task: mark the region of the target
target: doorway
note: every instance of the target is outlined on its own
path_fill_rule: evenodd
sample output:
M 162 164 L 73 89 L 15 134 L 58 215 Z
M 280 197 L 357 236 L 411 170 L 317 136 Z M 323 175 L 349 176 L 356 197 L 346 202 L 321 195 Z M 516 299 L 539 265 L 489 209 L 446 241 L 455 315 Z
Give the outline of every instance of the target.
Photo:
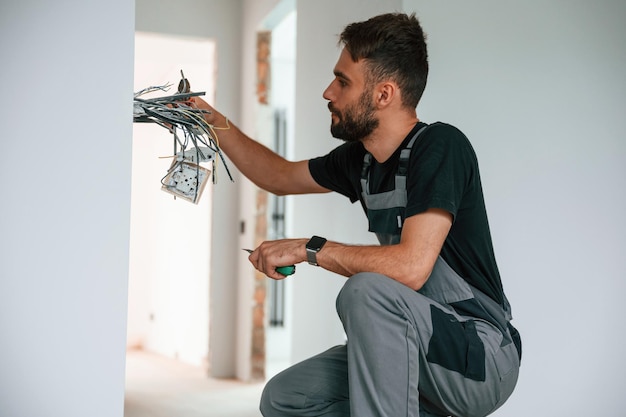
M 209 184 L 196 205 L 161 191 L 161 181 L 171 164 L 174 151 L 174 137 L 164 128 L 152 123 L 135 123 L 133 128 L 129 294 L 127 348 L 141 349 L 196 366 L 207 367 L 209 347 L 209 316 L 211 232 L 211 193 Z M 214 102 L 215 78 L 215 46 L 213 40 L 137 32 L 135 39 L 135 92 L 150 86 L 172 84 L 170 90 L 154 96 L 174 94 L 183 70 L 194 91 L 205 91 L 207 102 Z

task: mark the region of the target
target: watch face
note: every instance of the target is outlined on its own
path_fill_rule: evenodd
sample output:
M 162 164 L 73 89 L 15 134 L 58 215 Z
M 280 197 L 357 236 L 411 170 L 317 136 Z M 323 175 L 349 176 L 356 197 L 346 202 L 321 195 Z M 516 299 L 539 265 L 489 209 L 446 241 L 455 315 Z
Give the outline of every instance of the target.
M 324 244 L 326 243 L 326 239 L 318 236 L 313 236 L 306 245 L 307 249 L 311 249 L 317 251 L 319 251 Z

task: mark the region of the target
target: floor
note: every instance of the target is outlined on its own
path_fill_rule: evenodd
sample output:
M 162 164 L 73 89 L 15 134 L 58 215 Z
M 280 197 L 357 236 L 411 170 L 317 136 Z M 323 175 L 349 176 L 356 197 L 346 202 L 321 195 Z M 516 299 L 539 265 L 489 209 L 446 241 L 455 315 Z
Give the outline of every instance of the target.
M 142 351 L 129 351 L 127 355 L 125 408 L 124 417 L 259 417 L 258 404 L 264 383 L 245 383 L 233 380 L 210 379 L 206 377 L 202 369 L 184 364 L 178 361 Z

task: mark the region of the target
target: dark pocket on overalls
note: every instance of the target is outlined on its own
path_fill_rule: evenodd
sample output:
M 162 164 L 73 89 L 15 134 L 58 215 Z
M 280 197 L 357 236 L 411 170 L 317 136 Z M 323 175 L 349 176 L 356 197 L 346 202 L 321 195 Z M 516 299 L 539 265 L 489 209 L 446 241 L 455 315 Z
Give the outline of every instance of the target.
M 431 317 L 433 329 L 433 333 L 429 343 L 426 358 L 430 363 L 437 364 L 449 370 L 458 372 L 467 378 L 478 381 L 485 381 L 486 376 L 485 365 L 485 352 L 484 345 L 477 332 L 474 320 L 459 321 L 455 315 L 446 312 L 431 304 Z

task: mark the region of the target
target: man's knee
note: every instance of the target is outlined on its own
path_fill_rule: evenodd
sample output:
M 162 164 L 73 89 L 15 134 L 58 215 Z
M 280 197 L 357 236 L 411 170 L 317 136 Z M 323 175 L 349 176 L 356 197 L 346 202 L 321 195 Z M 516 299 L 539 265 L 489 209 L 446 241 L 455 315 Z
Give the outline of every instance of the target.
M 261 396 L 260 403 L 259 407 L 262 415 L 266 417 L 272 416 L 273 408 L 271 400 L 271 395 L 269 389 L 269 381 L 268 384 L 265 386 Z
M 381 274 L 364 272 L 356 274 L 349 278 L 344 285 L 337 297 L 336 302 L 336 307 L 340 316 L 356 308 L 365 308 L 384 294 L 383 286 L 391 279 Z
M 285 414 L 284 410 L 297 409 L 303 406 L 305 399 L 304 395 L 288 390 L 291 386 L 287 374 L 283 372 L 270 379 L 265 386 L 261 396 L 260 405 L 260 411 L 264 417 L 272 417 L 287 416 L 291 414 Z
M 280 389 L 281 385 L 277 377 L 275 377 L 268 381 L 264 388 L 261 396 L 260 405 L 260 410 L 263 416 L 267 417 L 278 416 L 278 412 L 277 408 L 279 408 L 282 401 L 281 398 L 284 395 Z

